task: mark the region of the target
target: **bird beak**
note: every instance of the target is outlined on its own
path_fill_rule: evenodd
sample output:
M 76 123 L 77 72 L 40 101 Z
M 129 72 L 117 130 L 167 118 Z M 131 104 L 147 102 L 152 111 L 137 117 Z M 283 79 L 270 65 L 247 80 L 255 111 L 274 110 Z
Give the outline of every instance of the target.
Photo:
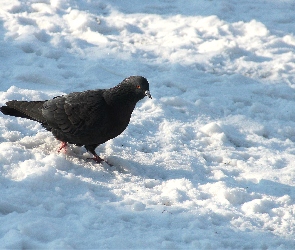
M 145 93 L 145 95 L 149 97 L 151 100 L 152 98 L 152 97 L 149 90 L 146 90 Z

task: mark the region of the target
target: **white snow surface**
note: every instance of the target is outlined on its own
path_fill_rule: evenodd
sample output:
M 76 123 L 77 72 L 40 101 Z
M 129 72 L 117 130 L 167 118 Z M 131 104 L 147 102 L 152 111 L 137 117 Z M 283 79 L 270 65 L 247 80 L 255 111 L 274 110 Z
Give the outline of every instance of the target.
M 4 249 L 193 249 L 295 249 L 295 0 L 153 0 L 147 1 L 83 0 L 1 0 L 0 5 L 0 106 L 9 100 L 43 100 L 75 91 L 112 87 L 131 75 L 142 75 L 148 79 L 153 100 L 146 98 L 138 103 L 128 127 L 120 136 L 99 146 L 96 151 L 112 165 L 94 163 L 86 159 L 91 155 L 83 148 L 70 146 L 67 153 L 57 153 L 59 142 L 39 124 L 29 120 L 0 115 L 0 247 Z

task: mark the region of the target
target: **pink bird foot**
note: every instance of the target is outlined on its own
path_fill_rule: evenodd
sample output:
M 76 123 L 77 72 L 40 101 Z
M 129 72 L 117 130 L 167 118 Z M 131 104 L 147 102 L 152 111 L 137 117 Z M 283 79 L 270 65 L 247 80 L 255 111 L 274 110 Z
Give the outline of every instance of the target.
M 64 149 L 65 154 L 67 151 L 67 142 L 61 142 L 61 144 L 57 152 L 60 153 L 60 151 Z

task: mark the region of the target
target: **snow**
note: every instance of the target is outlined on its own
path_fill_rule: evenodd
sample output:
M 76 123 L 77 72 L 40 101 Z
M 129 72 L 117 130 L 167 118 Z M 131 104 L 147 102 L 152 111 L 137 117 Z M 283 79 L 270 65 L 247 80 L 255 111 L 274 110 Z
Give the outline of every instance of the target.
M 56 153 L 59 143 L 37 123 L 0 114 L 0 247 L 6 249 L 43 248 L 66 249 L 295 249 L 295 87 L 295 31 L 294 0 L 248 1 L 244 0 L 208 1 L 153 0 L 139 3 L 135 1 L 29 0 L 0 1 L 1 33 L 0 48 L 0 106 L 9 100 L 43 100 L 66 93 L 91 89 L 112 87 L 130 75 L 142 75 L 149 80 L 152 100 L 146 98 L 138 104 L 128 127 L 120 136 L 98 147 L 97 152 L 115 166 L 88 161 L 89 153 L 83 148 L 71 146 L 67 153 Z

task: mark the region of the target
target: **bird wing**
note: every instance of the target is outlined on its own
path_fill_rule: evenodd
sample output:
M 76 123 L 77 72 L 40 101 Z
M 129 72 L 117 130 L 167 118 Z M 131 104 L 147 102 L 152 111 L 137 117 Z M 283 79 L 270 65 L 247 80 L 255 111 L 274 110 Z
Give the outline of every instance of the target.
M 45 117 L 48 124 L 52 129 L 52 132 L 57 131 L 56 133 L 61 133 L 68 137 L 74 136 L 77 137 L 85 135 L 91 133 L 95 129 L 100 129 L 95 125 L 103 122 L 107 114 L 107 105 L 102 95 L 103 90 L 91 90 L 93 91 L 78 92 L 72 93 L 68 95 L 64 96 L 57 97 L 44 103 L 42 111 L 43 116 Z

